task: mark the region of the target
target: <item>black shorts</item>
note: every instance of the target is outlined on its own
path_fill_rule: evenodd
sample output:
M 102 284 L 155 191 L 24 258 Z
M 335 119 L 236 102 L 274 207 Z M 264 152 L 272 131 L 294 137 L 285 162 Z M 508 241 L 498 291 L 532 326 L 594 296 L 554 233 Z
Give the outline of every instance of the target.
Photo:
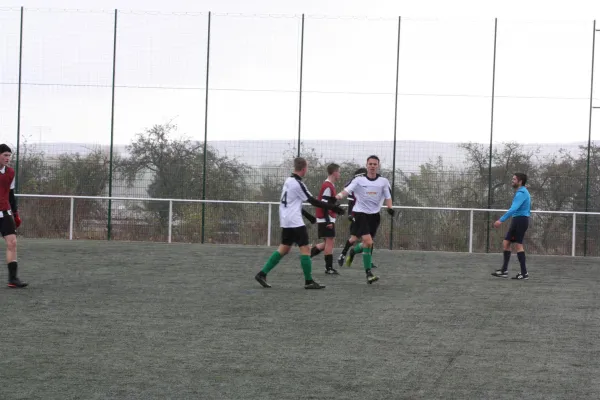
M 522 244 L 524 239 L 525 233 L 527 231 L 529 223 L 529 217 L 513 217 L 508 231 L 504 239 L 513 243 L 517 243 Z
M 369 214 L 357 212 L 354 216 L 354 221 L 351 226 L 351 234 L 359 238 L 365 235 L 370 235 L 373 239 L 376 235 L 376 233 L 380 223 L 380 214 Z
M 329 224 L 325 222 L 321 223 L 318 223 L 318 237 L 321 238 L 333 238 L 336 236 L 335 227 L 335 223 L 331 222 L 330 224 Z M 333 225 L 332 226 L 331 228 L 326 227 L 329 225 Z
M 2 211 L 3 216 L 0 220 L 0 234 L 4 237 L 8 235 L 12 235 L 16 234 L 16 226 L 13 215 L 9 215 L 6 211 Z
M 305 246 L 309 244 L 309 238 L 308 231 L 305 225 L 300 227 L 290 228 L 281 228 L 281 244 L 288 246 L 292 246 L 296 244 L 300 247 Z

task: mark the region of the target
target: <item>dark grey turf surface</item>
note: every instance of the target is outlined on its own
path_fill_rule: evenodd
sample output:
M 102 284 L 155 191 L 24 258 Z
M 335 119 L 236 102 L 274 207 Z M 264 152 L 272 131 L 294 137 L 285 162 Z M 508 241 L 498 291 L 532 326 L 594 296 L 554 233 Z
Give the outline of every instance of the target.
M 43 241 L 20 241 L 21 276 L 32 284 L 25 290 L 0 289 L 1 318 L 0 363 L 1 399 L 469 399 L 600 399 L 600 260 L 595 258 L 529 257 L 531 280 L 524 282 L 490 277 L 502 255 L 483 255 L 374 251 L 381 282 L 367 286 L 359 258 L 351 269 L 343 268 L 341 277 L 323 275 L 322 257 L 315 258 L 315 278 L 329 287 L 320 291 L 305 291 L 296 248 L 268 277 L 274 288 L 263 289 L 252 278 L 273 250 L 265 248 L 176 244 Z M 515 256 L 510 275 L 518 269 Z

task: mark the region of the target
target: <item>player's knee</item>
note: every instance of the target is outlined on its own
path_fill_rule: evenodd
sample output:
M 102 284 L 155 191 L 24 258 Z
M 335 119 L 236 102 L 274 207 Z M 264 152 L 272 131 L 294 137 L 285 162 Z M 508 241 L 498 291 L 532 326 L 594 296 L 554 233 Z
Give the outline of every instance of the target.
M 371 237 L 368 237 L 363 239 L 363 247 L 372 247 L 373 243 L 373 241 Z
M 11 236 L 6 238 L 7 248 L 8 251 L 16 251 L 17 245 L 17 241 L 16 237 L 11 235 Z

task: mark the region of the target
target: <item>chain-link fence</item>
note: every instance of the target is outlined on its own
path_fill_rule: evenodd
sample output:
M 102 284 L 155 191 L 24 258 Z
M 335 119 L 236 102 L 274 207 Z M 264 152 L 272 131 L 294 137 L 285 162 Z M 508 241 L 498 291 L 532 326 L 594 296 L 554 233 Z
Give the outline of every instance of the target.
M 382 174 L 393 182 L 394 204 L 421 207 L 508 208 L 513 193 L 509 181 L 514 172 L 527 172 L 535 210 L 600 211 L 600 135 L 592 122 L 594 102 L 593 61 L 596 27 L 594 21 L 566 22 L 450 19 L 354 18 L 301 15 L 254 15 L 207 13 L 167 13 L 118 10 L 102 11 L 0 8 L 0 140 L 12 146 L 19 193 L 154 198 L 278 201 L 281 185 L 298 153 L 309 160 L 308 188 L 317 193 L 328 162 L 342 164 L 343 182 L 374 153 L 382 159 Z M 403 226 L 383 222 L 379 247 L 451 250 L 463 247 L 469 212 L 431 212 L 414 210 L 403 212 Z M 161 202 L 88 201 L 77 207 L 88 222 L 102 227 L 98 238 L 163 240 L 166 210 Z M 238 231 L 242 237 L 255 228 L 260 232 L 267 220 L 251 206 L 239 207 L 174 203 L 172 213 L 182 232 L 189 227 L 215 225 L 216 232 Z M 554 253 L 565 247 L 562 233 L 571 231 L 571 217 L 544 213 L 531 221 L 545 236 L 535 251 Z M 596 255 L 600 236 L 597 218 L 582 215 L 577 221 L 577 255 Z M 475 251 L 497 251 L 498 239 L 490 226 L 497 214 L 475 215 L 473 247 Z M 60 220 L 68 203 L 34 199 L 22 203 L 30 216 L 49 206 Z M 183 240 L 208 242 L 204 228 L 198 234 L 182 235 Z

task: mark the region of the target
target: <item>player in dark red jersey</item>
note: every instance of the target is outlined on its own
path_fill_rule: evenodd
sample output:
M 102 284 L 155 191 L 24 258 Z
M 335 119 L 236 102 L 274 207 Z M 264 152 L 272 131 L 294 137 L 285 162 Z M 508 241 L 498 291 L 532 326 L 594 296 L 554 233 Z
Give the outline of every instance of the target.
M 335 220 L 337 215 L 334 211 L 321 208 L 316 208 L 316 215 L 318 226 L 318 235 L 319 239 L 324 239 L 324 241 L 315 245 L 311 249 L 311 258 L 324 251 L 326 274 L 338 275 L 338 273 L 333 267 L 333 252 L 335 237 Z M 323 183 L 319 192 L 318 200 L 329 203 L 335 204 L 335 198 L 336 194 L 335 183 L 340 179 L 340 165 L 333 163 L 327 166 L 328 177 Z
M 23 288 L 28 285 L 20 280 L 17 275 L 17 249 L 16 228 L 21 225 L 21 220 L 19 216 L 14 190 L 15 186 L 15 171 L 8 166 L 12 153 L 10 147 L 5 144 L 0 144 L 0 232 L 7 244 L 6 257 L 9 272 L 8 283 L 8 288 Z

